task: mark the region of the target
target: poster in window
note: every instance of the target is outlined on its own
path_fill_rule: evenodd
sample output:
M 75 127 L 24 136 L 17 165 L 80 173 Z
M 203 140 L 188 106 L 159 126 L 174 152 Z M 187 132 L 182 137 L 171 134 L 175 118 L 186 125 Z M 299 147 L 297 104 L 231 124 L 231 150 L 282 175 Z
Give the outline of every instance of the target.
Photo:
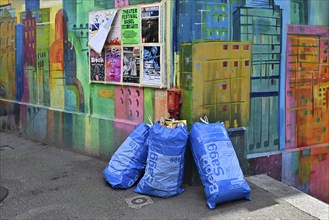
M 142 26 L 142 43 L 158 43 L 159 41 L 159 6 L 152 6 L 148 7 L 143 7 L 141 8 Z
M 111 10 L 107 10 L 95 11 L 89 12 L 89 16 L 88 20 L 89 24 L 89 32 L 88 36 L 89 40 L 93 38 L 99 30 L 100 26 L 105 22 L 110 20 L 111 21 L 117 20 L 116 17 L 117 9 L 109 9 Z M 81 25 L 78 27 L 74 27 L 78 30 L 82 30 L 84 28 L 81 23 Z
M 143 74 L 142 79 L 143 83 L 158 84 L 162 83 L 161 82 L 161 75 L 160 71 L 161 67 L 160 46 L 145 46 L 143 49 Z
M 122 44 L 139 44 L 140 39 L 139 28 L 139 8 L 129 8 L 125 9 L 122 9 L 121 22 L 121 30 L 122 40 Z
M 105 45 L 121 45 L 121 13 L 122 13 L 120 9 L 119 11 L 118 9 L 117 14 L 114 19 L 112 24 L 111 29 L 107 37 L 107 39 Z
M 106 47 L 106 72 L 105 81 L 110 82 L 120 82 L 121 78 L 121 47 L 116 46 Z
M 140 81 L 140 48 L 138 47 L 123 47 L 123 82 L 130 83 L 139 83 Z
M 104 81 L 105 75 L 105 68 L 104 49 L 101 54 L 100 54 L 95 51 L 91 49 L 90 50 L 90 76 L 91 81 Z

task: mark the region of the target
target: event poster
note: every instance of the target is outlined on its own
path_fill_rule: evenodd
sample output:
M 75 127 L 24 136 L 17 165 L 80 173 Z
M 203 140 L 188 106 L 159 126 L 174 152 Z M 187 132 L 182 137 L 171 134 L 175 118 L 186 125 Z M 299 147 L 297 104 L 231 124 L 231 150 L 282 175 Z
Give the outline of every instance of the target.
M 159 41 L 159 6 L 152 6 L 148 7 L 143 7 L 141 8 L 142 26 L 142 43 L 158 43 Z
M 110 46 L 112 47 L 107 47 L 105 51 L 106 51 L 106 72 L 105 81 L 110 82 L 120 82 L 121 78 L 121 47 L 115 46 Z
M 160 71 L 161 67 L 160 46 L 145 46 L 143 50 L 143 75 L 142 79 L 143 83 L 160 84 L 161 82 L 161 75 Z
M 104 56 L 104 52 L 103 50 L 101 54 L 99 54 L 90 48 L 90 76 L 91 81 L 104 81 L 105 77 L 105 65 Z
M 140 39 L 139 30 L 139 8 L 129 8 L 125 9 L 122 9 L 121 22 L 122 44 L 139 44 Z
M 139 83 L 140 81 L 140 48 L 138 47 L 123 47 L 123 82 L 130 83 Z
M 107 39 L 105 45 L 121 45 L 121 10 L 119 10 L 118 9 L 117 14 L 114 19 L 112 24 L 111 29 L 107 37 Z
M 115 9 L 109 9 L 111 10 L 107 10 L 95 11 L 89 12 L 89 16 L 88 20 L 89 24 L 89 32 L 88 36 L 89 40 L 93 38 L 99 30 L 101 25 L 105 22 L 110 20 L 113 22 L 114 18 L 115 19 L 117 11 L 119 10 Z M 76 28 L 85 28 L 80 26 Z

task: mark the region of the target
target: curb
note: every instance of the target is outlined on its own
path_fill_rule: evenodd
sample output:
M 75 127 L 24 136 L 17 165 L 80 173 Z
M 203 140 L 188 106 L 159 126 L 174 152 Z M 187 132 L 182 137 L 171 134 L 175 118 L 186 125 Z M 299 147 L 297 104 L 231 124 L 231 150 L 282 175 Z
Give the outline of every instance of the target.
M 329 205 L 301 191 L 276 180 L 264 174 L 261 175 L 251 176 L 245 178 L 250 182 L 264 189 L 275 196 L 285 201 L 295 207 L 311 215 L 312 216 L 322 220 L 329 220 Z

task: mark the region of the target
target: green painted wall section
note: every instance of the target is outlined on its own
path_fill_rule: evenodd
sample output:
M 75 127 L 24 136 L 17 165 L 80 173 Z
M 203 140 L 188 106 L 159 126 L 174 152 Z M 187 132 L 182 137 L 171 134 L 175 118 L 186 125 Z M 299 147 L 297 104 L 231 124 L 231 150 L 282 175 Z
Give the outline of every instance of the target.
M 154 114 L 154 90 L 149 88 L 145 88 L 144 91 L 144 123 L 150 124 L 149 123 L 149 116 L 154 120 L 152 117 Z
M 114 117 L 114 98 L 115 94 L 113 85 L 93 85 L 92 83 L 90 93 L 90 109 L 91 107 L 90 113 L 95 116 L 98 117 L 112 119 L 113 121 Z

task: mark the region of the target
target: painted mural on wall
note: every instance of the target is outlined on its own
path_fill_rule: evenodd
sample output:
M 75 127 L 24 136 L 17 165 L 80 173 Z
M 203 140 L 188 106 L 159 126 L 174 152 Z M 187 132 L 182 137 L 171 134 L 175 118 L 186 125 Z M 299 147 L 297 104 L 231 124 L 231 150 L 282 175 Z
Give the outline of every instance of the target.
M 285 1 L 235 0 L 237 1 L 212 1 L 178 1 L 178 33 L 176 50 L 179 55 L 179 85 L 184 89 L 183 108 L 183 117 L 189 117 L 190 122 L 206 114 L 211 121 L 223 121 L 228 128 L 246 127 L 248 134 L 247 144 L 243 147 L 247 155 L 249 170 L 253 174 L 265 172 L 329 203 L 329 174 L 320 175 L 322 169 L 327 169 L 329 149 L 328 130 L 328 94 L 326 85 L 329 78 L 328 57 L 328 22 L 329 6 L 322 1 L 295 0 Z M 319 192 L 315 186 L 319 186 L 323 193 Z M 188 16 L 192 11 L 196 16 Z M 194 111 L 194 115 L 184 113 Z M 241 55 L 244 50 L 246 55 Z
M 237 143 L 247 171 L 251 174 L 266 173 L 275 178 L 292 185 L 329 203 L 329 175 L 327 171 L 329 164 L 328 102 L 329 52 L 329 5 L 321 1 L 295 0 L 209 0 L 205 1 L 187 0 L 170 1 L 170 19 L 171 35 L 166 35 L 159 30 L 165 15 L 157 6 L 162 1 L 150 0 L 93 0 L 89 1 L 73 0 L 0 0 L 0 104 L 9 113 L 6 120 L 1 126 L 23 131 L 34 138 L 97 156 L 106 157 L 112 154 L 139 122 L 148 121 L 148 115 L 155 119 L 167 115 L 167 90 L 141 86 L 143 82 L 158 85 L 160 75 L 170 73 L 177 86 L 183 90 L 182 116 L 189 124 L 206 114 L 211 121 L 223 121 L 227 128 L 246 131 Z M 102 62 L 98 63 L 100 57 L 87 47 L 90 36 L 90 12 L 136 7 L 140 9 L 138 44 L 122 44 L 122 10 L 118 10 L 107 39 Z M 171 55 L 178 59 L 171 64 L 173 70 L 161 68 Z M 169 52 L 166 57 L 160 57 L 159 53 Z M 165 39 L 172 42 L 168 44 L 160 44 Z M 153 32 L 147 33 L 147 28 L 153 28 Z M 103 83 L 89 83 L 94 80 Z M 124 85 L 117 85 L 121 81 Z
M 120 145 L 136 124 L 144 120 L 144 113 L 152 117 L 159 115 L 168 116 L 166 108 L 162 103 L 166 100 L 166 96 L 158 97 L 155 89 L 133 87 L 122 95 L 121 90 L 112 85 L 90 84 L 89 80 L 90 53 L 87 45 L 89 38 L 89 11 L 99 11 L 109 8 L 119 8 L 139 4 L 147 5 L 160 2 L 151 0 L 141 1 L 123 1 L 119 0 L 107 1 L 103 0 L 87 1 L 64 1 L 60 0 L 50 1 L 34 0 L 22 1 L 1 0 L 0 13 L 1 28 L 0 91 L 1 98 L 5 100 L 19 101 L 21 107 L 16 106 L 13 110 L 17 116 L 14 120 L 9 119 L 17 128 L 25 131 L 29 135 L 58 144 L 79 149 L 95 155 L 108 157 Z M 104 57 L 104 72 L 100 74 L 95 73 L 95 77 L 103 77 L 105 82 L 116 82 L 122 66 L 118 61 L 121 57 L 121 37 L 115 30 L 121 27 L 121 20 L 114 20 L 112 24 L 113 31 L 108 35 Z M 132 79 L 137 71 L 137 66 L 134 72 L 130 73 Z M 29 103 L 40 107 L 36 108 L 29 107 Z M 166 94 L 165 91 L 158 91 L 162 94 Z M 161 106 L 155 107 L 161 101 Z M 129 110 L 122 112 L 124 108 Z M 145 97 L 148 101 L 144 102 Z

